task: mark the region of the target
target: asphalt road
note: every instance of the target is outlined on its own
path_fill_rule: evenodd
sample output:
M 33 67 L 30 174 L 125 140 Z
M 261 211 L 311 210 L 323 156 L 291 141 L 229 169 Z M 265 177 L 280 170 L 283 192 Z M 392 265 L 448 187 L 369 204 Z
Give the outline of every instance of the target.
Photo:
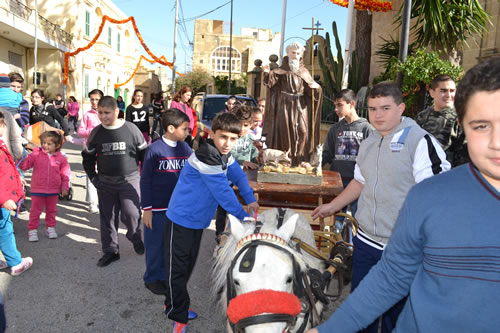
M 97 267 L 96 262 L 102 255 L 100 242 L 99 215 L 88 213 L 85 198 L 85 178 L 79 178 L 84 175 L 81 163 L 80 147 L 68 143 L 63 147 L 71 164 L 74 195 L 72 201 L 59 201 L 56 228 L 59 238 L 52 240 L 47 238 L 43 231 L 45 227 L 43 217 L 39 229 L 39 242 L 30 243 L 27 239 L 27 224 L 29 215 L 24 213 L 14 220 L 14 228 L 16 236 L 17 246 L 23 257 L 30 256 L 34 259 L 33 267 L 20 276 L 11 277 L 8 270 L 0 271 L 0 290 L 3 294 L 8 328 L 6 332 L 172 332 L 171 321 L 166 320 L 163 310 L 163 297 L 155 295 L 145 289 L 142 278 L 145 268 L 144 256 L 135 255 L 132 245 L 125 237 L 125 229 L 121 228 L 119 237 L 121 259 L 104 268 Z M 188 332 L 224 332 L 224 316 L 219 313 L 209 295 L 212 255 L 215 244 L 213 230 L 207 229 L 204 233 L 198 260 L 189 284 L 191 299 L 191 306 L 199 315 L 198 319 L 189 322 Z M 338 302 L 329 308 L 329 314 L 337 306 Z M 29 196 L 26 204 L 30 207 Z M 28 181 L 32 175 L 27 173 Z M 345 298 L 345 291 L 341 299 Z

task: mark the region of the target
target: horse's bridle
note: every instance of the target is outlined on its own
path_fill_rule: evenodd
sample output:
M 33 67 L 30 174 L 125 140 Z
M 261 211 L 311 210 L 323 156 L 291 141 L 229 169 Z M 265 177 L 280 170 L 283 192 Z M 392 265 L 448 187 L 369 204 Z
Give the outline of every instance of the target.
M 303 281 L 304 275 L 292 252 L 286 249 L 283 245 L 279 245 L 269 240 L 263 239 L 262 235 L 267 235 L 259 233 L 263 223 L 257 220 L 252 240 L 249 241 L 240 248 L 233 259 L 227 273 L 227 303 L 236 296 L 232 272 L 240 256 L 245 253 L 240 263 L 239 272 L 251 272 L 255 261 L 255 254 L 257 246 L 267 246 L 275 248 L 285 253 L 291 258 L 293 267 L 293 294 L 298 297 L 302 304 L 302 313 L 305 313 L 304 321 L 298 331 L 299 333 L 304 331 L 308 321 L 312 306 L 307 306 L 308 302 L 304 302 L 304 286 Z M 295 325 L 296 317 L 288 314 L 277 314 L 266 314 L 249 317 L 242 319 L 234 324 L 230 322 L 233 332 L 242 332 L 248 326 L 265 323 L 278 322 L 287 322 L 284 332 Z M 279 221 L 278 225 L 281 226 L 284 215 L 284 210 L 279 210 Z M 261 234 L 261 237 L 256 236 Z

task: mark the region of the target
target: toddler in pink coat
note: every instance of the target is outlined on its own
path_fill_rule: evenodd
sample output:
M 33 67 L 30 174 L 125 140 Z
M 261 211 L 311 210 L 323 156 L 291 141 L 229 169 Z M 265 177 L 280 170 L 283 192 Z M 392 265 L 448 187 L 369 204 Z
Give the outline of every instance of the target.
M 38 235 L 37 231 L 40 221 L 40 216 L 44 208 L 46 215 L 45 220 L 47 236 L 51 239 L 57 238 L 57 234 L 55 229 L 56 221 L 57 205 L 59 194 L 66 196 L 69 190 L 70 171 L 70 167 L 66 157 L 60 152 L 63 142 L 63 137 L 58 131 L 47 131 L 40 135 L 41 148 L 37 147 L 20 165 L 20 169 L 25 171 L 32 168 L 33 170 L 31 181 L 31 194 L 32 206 L 30 212 L 28 227 L 28 237 L 31 242 L 38 241 Z

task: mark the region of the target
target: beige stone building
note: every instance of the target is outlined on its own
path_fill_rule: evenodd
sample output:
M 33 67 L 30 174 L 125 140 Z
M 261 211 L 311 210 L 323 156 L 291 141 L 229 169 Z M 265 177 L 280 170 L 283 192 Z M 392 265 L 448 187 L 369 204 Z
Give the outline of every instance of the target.
M 152 96 L 162 91 L 162 84 L 159 76 L 157 73 L 157 69 L 152 69 L 141 65 L 134 77 L 135 89 L 142 89 L 144 96 L 144 104 L 148 104 L 152 102 Z
M 133 80 L 115 91 L 114 84 L 124 82 L 131 76 L 139 58 L 139 46 L 131 23 L 117 25 L 106 22 L 101 35 L 93 47 L 71 58 L 69 64 L 69 78 L 67 86 L 63 85 L 64 71 L 64 52 L 73 51 L 80 47 L 84 47 L 95 37 L 104 14 L 119 21 L 128 17 L 110 0 L 38 0 L 38 25 L 35 24 L 35 0 L 0 0 L 0 62 L 6 63 L 14 70 L 22 74 L 25 78 L 24 95 L 29 96 L 34 87 L 34 50 L 35 30 L 38 38 L 37 69 L 39 80 L 37 87 L 43 89 L 49 97 L 53 97 L 59 92 L 67 98 L 71 95 L 75 96 L 85 110 L 89 107 L 87 95 L 90 90 L 97 88 L 110 95 L 123 95 L 128 105 L 134 86 Z
M 193 68 L 203 68 L 209 72 L 214 76 L 223 75 L 227 76 L 229 72 L 230 36 L 228 27 L 223 21 L 199 19 L 195 21 L 193 53 Z M 249 28 L 243 27 L 239 36 L 233 32 L 232 42 L 231 69 L 233 79 L 240 77 L 241 73 L 245 73 L 251 70 L 256 59 L 262 59 L 265 65 L 270 55 L 279 53 L 280 33 L 274 33 L 269 29 Z

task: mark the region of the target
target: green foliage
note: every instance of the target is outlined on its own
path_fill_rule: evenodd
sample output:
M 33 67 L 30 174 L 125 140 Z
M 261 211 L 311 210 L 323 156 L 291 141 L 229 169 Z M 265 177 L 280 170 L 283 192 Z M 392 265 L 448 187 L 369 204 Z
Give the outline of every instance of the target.
M 241 73 L 241 77 L 235 80 L 231 80 L 231 94 L 235 95 L 238 94 L 246 94 L 247 90 L 247 86 L 248 80 L 246 73 Z M 217 94 L 229 94 L 228 85 L 229 77 L 220 75 L 213 77 L 216 90 Z
M 401 89 L 405 98 L 406 107 L 408 116 L 414 116 L 424 108 L 420 97 L 425 94 L 425 90 L 435 76 L 442 74 L 449 74 L 457 83 L 463 74 L 462 67 L 453 65 L 450 61 L 441 59 L 440 52 L 429 52 L 424 49 L 417 49 L 414 55 L 408 56 L 405 63 L 401 63 L 398 59 L 394 57 L 389 60 L 387 72 L 376 78 L 374 83 L 387 80 L 396 81 L 400 71 L 403 75 L 403 80 Z
M 467 45 L 466 38 L 478 36 L 487 31 L 487 26 L 491 24 L 490 17 L 486 11 L 485 12 L 478 0 L 413 0 L 411 11 L 411 18 L 416 19 L 411 29 L 415 37 L 417 47 L 430 47 L 434 50 L 443 50 L 447 53 L 451 52 L 457 46 L 457 42 L 462 42 Z M 401 24 L 403 8 L 403 4 L 394 22 Z
M 380 45 L 379 49 L 375 54 L 382 60 L 378 61 L 387 65 L 389 61 L 392 57 L 397 58 L 399 57 L 399 46 L 400 48 L 399 39 L 394 39 L 391 35 L 388 39 L 381 37 L 381 38 L 384 43 Z M 408 55 L 414 54 L 415 50 L 415 43 L 408 44 Z
M 198 69 L 193 70 L 192 72 L 187 73 L 183 76 L 180 76 L 175 80 L 176 84 L 176 88 L 179 89 L 184 86 L 189 86 L 193 91 L 193 95 L 195 95 L 199 92 L 206 91 L 206 86 L 213 82 L 212 77 L 210 73 L 203 69 Z
M 344 60 L 342 53 L 342 49 L 339 38 L 336 23 L 334 20 L 332 23 L 332 29 L 335 40 L 337 55 L 336 60 L 333 56 L 331 49 L 331 45 L 329 33 L 327 32 L 325 37 L 326 47 L 326 60 L 320 49 L 318 54 L 319 62 L 322 72 L 322 76 L 326 96 L 332 96 L 342 89 L 342 84 Z M 355 91 L 359 91 L 362 72 L 362 57 L 357 57 L 356 53 L 354 50 L 351 55 L 351 63 L 349 67 L 348 86 L 351 89 Z

